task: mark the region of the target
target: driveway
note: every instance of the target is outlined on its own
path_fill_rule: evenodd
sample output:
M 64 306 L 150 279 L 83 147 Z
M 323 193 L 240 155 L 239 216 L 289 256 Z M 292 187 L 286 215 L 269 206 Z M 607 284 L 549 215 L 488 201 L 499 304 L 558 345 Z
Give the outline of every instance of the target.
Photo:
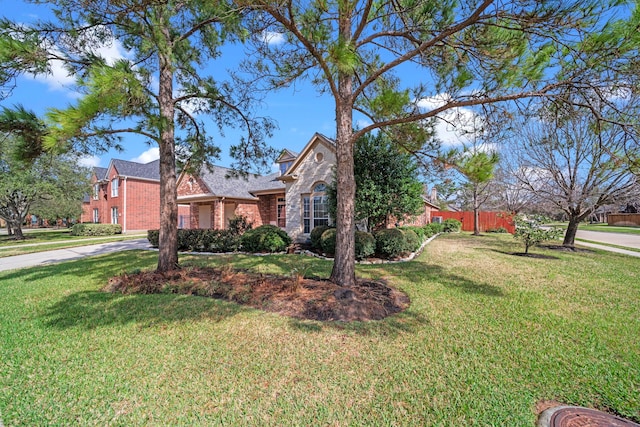
M 54 250 L 29 254 L 0 258 L 0 271 L 10 270 L 43 265 L 66 261 L 74 260 L 90 256 L 135 249 L 150 249 L 151 247 L 146 238 L 99 244 L 71 248 Z
M 589 247 L 615 252 L 637 257 L 640 257 L 640 252 L 636 252 L 628 250 L 616 248 L 609 246 L 596 244 L 601 243 L 631 248 L 636 249 L 640 249 L 640 235 L 629 234 L 608 232 L 590 231 L 578 230 L 576 236 L 576 244 Z M 578 239 L 582 239 L 590 241 L 590 242 L 579 241 Z M 591 242 L 596 242 L 598 243 L 589 243 Z

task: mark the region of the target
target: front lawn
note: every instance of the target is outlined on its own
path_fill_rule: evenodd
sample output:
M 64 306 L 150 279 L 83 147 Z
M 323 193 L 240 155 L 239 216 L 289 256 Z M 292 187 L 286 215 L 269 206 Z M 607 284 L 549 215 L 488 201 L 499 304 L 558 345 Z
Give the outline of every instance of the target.
M 44 267 L 0 273 L 0 417 L 6 425 L 188 425 L 488 425 L 533 426 L 539 402 L 554 401 L 603 409 L 640 421 L 640 271 L 637 259 L 606 252 L 557 252 L 535 248 L 531 251 L 557 258 L 529 258 L 510 255 L 523 249 L 510 235 L 473 236 L 443 235 L 431 243 L 417 260 L 400 264 L 358 266 L 359 276 L 384 280 L 410 295 L 410 308 L 381 322 L 327 323 L 298 320 L 220 300 L 185 295 L 123 295 L 100 292 L 110 276 L 154 267 L 158 254 L 144 251 L 127 252 Z M 289 274 L 293 269 L 327 277 L 331 262 L 291 255 L 256 257 L 239 255 L 220 257 L 184 256 L 180 261 L 206 265 L 231 265 L 260 272 Z

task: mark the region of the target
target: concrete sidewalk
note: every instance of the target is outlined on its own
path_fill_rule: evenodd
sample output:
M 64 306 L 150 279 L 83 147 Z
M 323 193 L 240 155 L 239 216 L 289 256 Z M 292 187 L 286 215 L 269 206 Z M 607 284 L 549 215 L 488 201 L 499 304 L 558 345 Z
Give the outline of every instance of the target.
M 65 249 L 60 249 L 29 254 L 0 258 L 0 271 L 10 270 L 43 265 L 79 259 L 81 258 L 109 253 L 135 249 L 150 250 L 151 246 L 146 238 L 137 239 L 77 247 Z

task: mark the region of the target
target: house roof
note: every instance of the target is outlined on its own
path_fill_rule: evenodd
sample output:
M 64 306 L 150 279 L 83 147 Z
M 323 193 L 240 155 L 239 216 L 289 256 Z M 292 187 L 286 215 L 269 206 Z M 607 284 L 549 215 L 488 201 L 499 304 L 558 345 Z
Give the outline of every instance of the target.
M 276 163 L 295 160 L 298 156 L 300 154 L 296 152 L 288 149 L 283 149 L 281 153 L 276 160 Z
M 108 169 L 106 168 L 99 167 L 95 167 L 94 166 L 93 171 L 98 181 L 106 179 Z
M 159 159 L 145 164 L 129 161 L 117 159 L 112 159 L 108 169 L 115 167 L 119 176 L 123 176 L 142 179 L 158 181 L 160 180 L 159 165 Z M 106 172 L 104 176 L 108 176 Z
M 241 176 L 232 176 L 233 169 L 216 166 L 209 168 L 204 168 L 199 176 L 207 187 L 211 195 L 219 197 L 237 198 L 244 199 L 253 199 L 256 197 L 251 193 L 262 193 L 276 190 L 284 192 L 286 186 L 281 182 L 276 180 L 278 173 L 262 176 L 258 176 L 250 174 L 245 177 Z

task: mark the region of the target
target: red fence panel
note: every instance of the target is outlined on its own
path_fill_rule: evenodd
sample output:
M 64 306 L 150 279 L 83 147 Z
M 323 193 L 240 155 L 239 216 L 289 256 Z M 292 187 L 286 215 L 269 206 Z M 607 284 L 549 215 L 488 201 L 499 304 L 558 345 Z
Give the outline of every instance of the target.
M 485 232 L 503 227 L 511 234 L 515 233 L 515 226 L 513 222 L 513 215 L 506 212 L 480 211 L 479 214 L 479 226 L 480 232 Z M 450 218 L 456 219 L 462 222 L 462 231 L 473 231 L 474 215 L 473 211 L 462 211 L 458 212 L 450 211 L 434 211 L 431 218 L 433 223 L 435 217 L 441 217 L 443 221 Z

